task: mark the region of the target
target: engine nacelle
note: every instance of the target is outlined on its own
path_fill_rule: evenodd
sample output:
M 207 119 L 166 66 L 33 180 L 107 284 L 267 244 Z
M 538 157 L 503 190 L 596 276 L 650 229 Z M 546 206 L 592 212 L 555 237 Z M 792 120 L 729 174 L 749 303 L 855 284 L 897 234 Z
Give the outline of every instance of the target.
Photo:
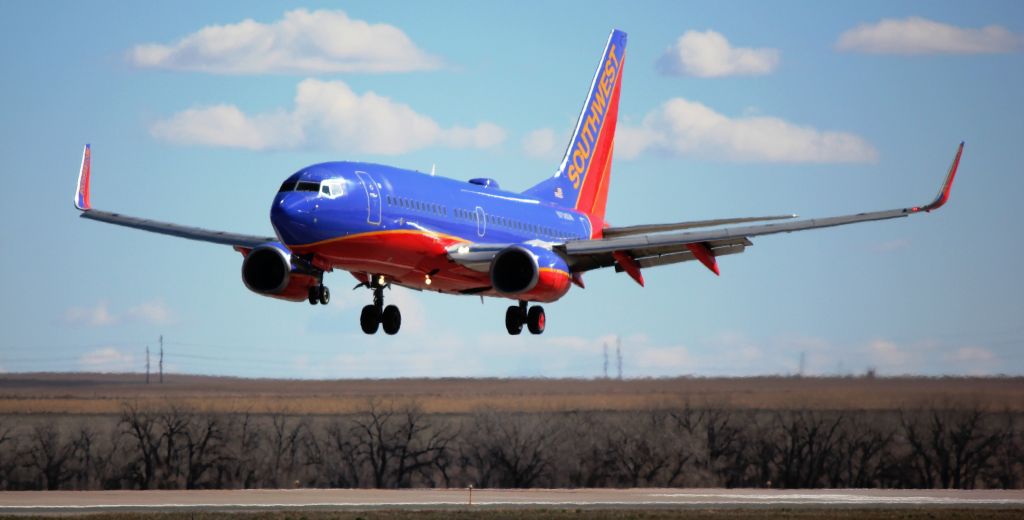
M 546 302 L 557 300 L 569 290 L 571 280 L 568 267 L 564 259 L 556 253 L 546 248 L 527 245 L 512 245 L 498 252 L 492 260 L 490 268 L 490 278 L 492 286 L 498 293 L 508 296 L 515 296 L 524 300 Z
M 246 254 L 242 264 L 242 280 L 246 287 L 257 294 L 292 301 L 301 301 L 307 299 L 309 292 L 309 288 L 319 284 L 319 280 L 311 274 L 296 269 L 292 262 L 290 251 L 280 243 L 267 243 L 254 248 Z

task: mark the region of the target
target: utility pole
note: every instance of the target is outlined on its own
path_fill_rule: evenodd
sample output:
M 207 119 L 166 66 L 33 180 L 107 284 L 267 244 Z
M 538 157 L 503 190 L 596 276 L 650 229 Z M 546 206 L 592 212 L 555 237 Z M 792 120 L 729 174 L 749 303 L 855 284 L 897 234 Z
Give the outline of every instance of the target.
M 163 341 L 163 337 L 164 336 L 160 335 L 159 340 L 160 347 L 159 360 L 159 381 L 161 385 L 163 382 L 163 360 L 164 356 Z
M 606 341 L 603 345 L 603 375 L 604 379 L 608 379 L 608 370 L 609 366 L 608 351 L 608 345 Z
M 617 336 L 616 339 L 616 353 L 617 359 L 618 379 L 621 380 L 622 378 L 622 362 L 621 341 L 621 337 Z
M 148 385 L 150 382 L 150 350 L 148 344 L 146 347 L 146 384 Z
M 804 376 L 805 366 L 805 360 L 806 354 L 803 350 L 800 354 L 799 363 L 799 370 L 798 374 L 799 378 Z

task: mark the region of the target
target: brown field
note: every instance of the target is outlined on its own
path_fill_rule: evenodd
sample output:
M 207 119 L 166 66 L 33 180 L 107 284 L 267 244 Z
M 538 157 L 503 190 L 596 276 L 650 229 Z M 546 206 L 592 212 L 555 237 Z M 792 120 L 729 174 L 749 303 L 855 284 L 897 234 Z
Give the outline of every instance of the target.
M 0 375 L 0 414 L 118 414 L 124 401 L 135 401 L 141 406 L 173 403 L 202 411 L 307 414 L 336 414 L 363 411 L 370 399 L 418 403 L 426 413 L 464 413 L 485 409 L 513 412 L 538 412 L 580 410 L 616 411 L 643 410 L 681 406 L 687 404 L 721 406 L 737 409 L 890 410 L 938 405 L 954 407 L 979 406 L 991 410 L 1024 411 L 1024 378 L 912 377 L 878 378 L 759 377 L 749 378 L 677 378 L 622 380 L 584 379 L 397 379 L 375 380 L 294 380 L 256 379 L 168 374 L 164 384 L 145 384 L 142 374 L 26 373 Z
M 1020 509 L 986 509 L 928 508 L 920 509 L 898 508 L 847 509 L 793 508 L 766 509 L 736 508 L 703 509 L 653 509 L 647 510 L 625 509 L 606 510 L 596 509 L 539 509 L 408 511 L 385 510 L 363 511 L 320 511 L 282 512 L 274 511 L 252 512 L 218 512 L 152 513 L 128 512 L 120 513 L 60 514 L 66 518 L 87 518 L 91 520 L 122 520 L 142 518 L 165 520 L 288 520 L 297 519 L 320 520 L 402 520 L 416 519 L 439 520 L 516 520 L 531 519 L 554 520 L 598 519 L 619 520 L 717 520 L 725 518 L 737 520 L 760 520 L 767 519 L 806 520 L 824 519 L 847 520 L 938 520 L 1020 519 Z M 0 516 L 0 520 L 19 519 L 25 516 Z

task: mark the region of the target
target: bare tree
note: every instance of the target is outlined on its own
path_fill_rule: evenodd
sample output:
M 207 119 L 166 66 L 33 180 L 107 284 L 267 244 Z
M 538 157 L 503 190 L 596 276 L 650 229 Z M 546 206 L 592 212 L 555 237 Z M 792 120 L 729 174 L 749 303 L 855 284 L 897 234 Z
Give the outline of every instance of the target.
M 186 489 L 197 489 L 203 476 L 220 462 L 223 440 L 222 419 L 214 415 L 207 414 L 186 422 L 180 433 L 183 440 L 185 483 Z
M 47 422 L 34 426 L 30 431 L 28 444 L 24 452 L 25 466 L 34 470 L 46 490 L 56 490 L 75 476 L 75 470 L 71 464 L 78 446 L 72 440 L 64 439 L 57 427 L 51 422 Z
M 973 489 L 981 470 L 1004 438 L 1003 431 L 989 431 L 986 427 L 988 415 L 978 406 L 970 409 L 955 409 L 934 407 L 926 411 L 900 415 L 903 432 L 911 450 L 911 463 L 922 485 L 926 487 L 958 488 Z
M 282 412 L 277 412 L 270 417 L 270 429 L 265 432 L 266 448 L 269 452 L 267 477 L 264 484 L 274 487 L 280 487 L 285 483 L 292 484 L 296 475 L 299 464 L 299 451 L 301 447 L 301 438 L 306 428 L 306 423 Z
M 498 485 L 502 487 L 521 488 L 534 487 L 550 467 L 550 462 L 557 448 L 559 433 L 546 418 L 518 415 L 499 415 L 490 411 L 474 415 L 473 427 L 475 434 L 470 443 L 472 447 L 470 455 L 481 473 L 480 486 Z

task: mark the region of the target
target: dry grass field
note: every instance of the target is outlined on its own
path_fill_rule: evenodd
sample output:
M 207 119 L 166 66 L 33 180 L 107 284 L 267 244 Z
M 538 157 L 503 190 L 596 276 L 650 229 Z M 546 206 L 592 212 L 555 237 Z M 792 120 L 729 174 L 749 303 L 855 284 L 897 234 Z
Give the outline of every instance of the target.
M 736 409 L 890 410 L 938 405 L 958 407 L 979 405 L 990 410 L 1024 411 L 1024 378 L 911 377 L 879 378 L 758 377 L 752 378 L 678 378 L 623 380 L 583 379 L 397 379 L 375 380 L 296 380 L 254 379 L 168 374 L 163 384 L 145 384 L 141 374 L 26 373 L 0 375 L 0 414 L 117 414 L 125 401 L 136 401 L 141 405 L 172 403 L 199 410 L 213 412 L 287 413 L 308 415 L 350 413 L 364 410 L 370 399 L 401 403 L 415 400 L 426 413 L 465 413 L 483 409 L 511 412 L 540 412 L 578 410 L 609 411 L 645 410 L 686 405 L 721 406 Z
M 64 518 L 88 518 L 92 520 L 123 520 L 141 518 L 168 520 L 401 520 L 417 519 L 438 520 L 516 520 L 531 519 L 554 520 L 596 519 L 619 520 L 716 520 L 725 518 L 737 520 L 812 520 L 821 519 L 844 520 L 942 520 L 1019 519 L 1022 511 L 1015 509 L 984 509 L 928 508 L 920 509 L 898 508 L 852 509 L 784 508 L 778 509 L 724 508 L 720 509 L 661 509 L 643 510 L 621 509 L 610 510 L 590 509 L 447 510 L 433 511 L 403 511 L 381 510 L 366 511 L 236 512 L 141 513 L 135 512 L 70 515 L 62 514 Z M 0 516 L 0 520 L 25 518 L 22 516 Z

